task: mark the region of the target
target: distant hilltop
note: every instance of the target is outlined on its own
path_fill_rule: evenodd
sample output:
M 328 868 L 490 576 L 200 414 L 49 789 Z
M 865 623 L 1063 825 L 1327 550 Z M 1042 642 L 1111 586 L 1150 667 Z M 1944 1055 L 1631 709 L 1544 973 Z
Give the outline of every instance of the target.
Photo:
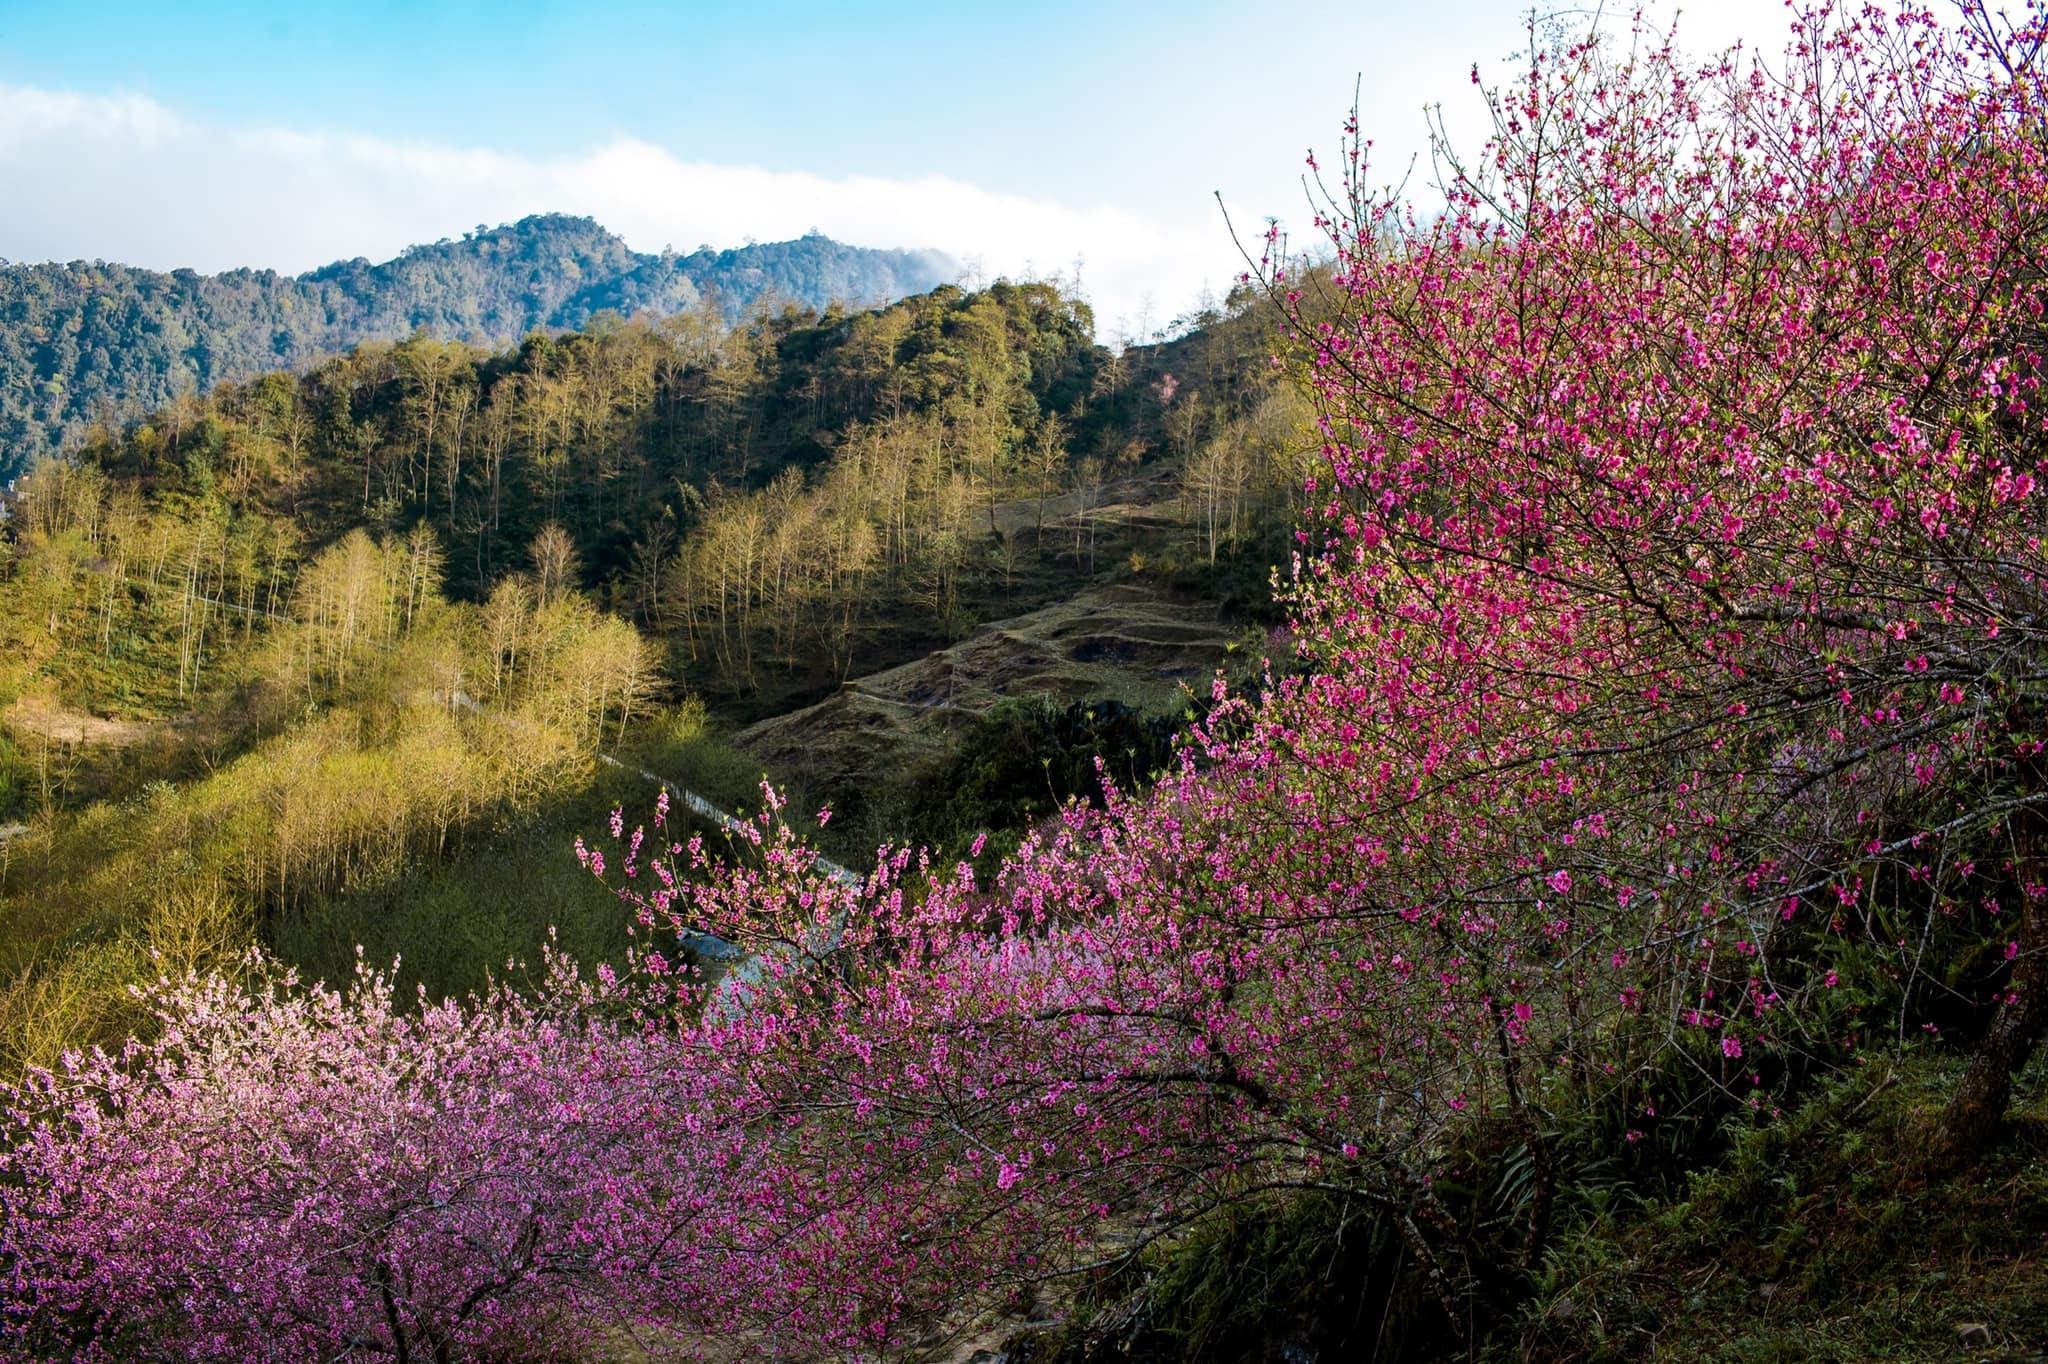
M 157 271 L 99 261 L 0 266 L 0 484 L 13 477 L 39 455 L 61 449 L 99 415 L 141 413 L 178 396 L 277 369 L 298 367 L 365 341 L 400 339 L 420 331 L 481 344 L 504 344 L 538 328 L 577 328 L 607 308 L 625 315 L 681 312 L 708 295 L 735 318 L 764 295 L 819 309 L 833 301 L 872 306 L 928 290 L 959 275 L 960 265 L 941 252 L 855 248 L 818 235 L 721 251 L 641 253 L 591 219 L 549 213 L 407 250 L 390 261 L 344 260 L 293 277 L 243 268 L 206 276 L 190 270 Z

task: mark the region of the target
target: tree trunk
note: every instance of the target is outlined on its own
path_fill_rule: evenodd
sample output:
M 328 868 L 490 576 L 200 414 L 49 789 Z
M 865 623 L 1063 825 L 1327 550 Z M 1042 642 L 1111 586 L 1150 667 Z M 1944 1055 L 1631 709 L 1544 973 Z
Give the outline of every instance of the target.
M 2023 895 L 2016 939 L 2018 952 L 1991 1027 L 1973 1056 L 1943 1117 L 1931 1160 L 1936 1169 L 1956 1169 L 1971 1162 L 1983 1151 L 2005 1118 L 2014 1076 L 2027 1064 L 2048 1033 L 2048 895 L 2028 893 L 2048 875 L 2041 856 L 2042 818 L 2030 810 L 2017 816 L 2025 824 L 2016 843 L 2015 872 Z

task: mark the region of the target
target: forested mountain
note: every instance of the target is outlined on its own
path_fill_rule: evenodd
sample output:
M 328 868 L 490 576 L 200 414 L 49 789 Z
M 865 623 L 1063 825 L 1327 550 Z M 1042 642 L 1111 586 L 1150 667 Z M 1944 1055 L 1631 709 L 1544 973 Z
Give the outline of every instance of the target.
M 722 251 L 638 253 L 589 218 L 543 215 L 410 249 L 391 261 L 344 260 L 292 278 L 269 271 L 235 270 L 208 277 L 186 269 L 162 272 L 96 261 L 0 266 L 0 482 L 13 477 L 39 454 L 65 446 L 101 415 L 133 416 L 179 397 L 274 369 L 296 368 L 364 341 L 401 339 L 417 332 L 480 344 L 504 344 L 537 329 L 578 328 L 606 310 L 625 315 L 676 313 L 708 297 L 730 321 L 766 297 L 819 309 L 834 301 L 867 306 L 927 290 L 957 273 L 958 265 L 938 252 L 852 248 L 819 235 Z

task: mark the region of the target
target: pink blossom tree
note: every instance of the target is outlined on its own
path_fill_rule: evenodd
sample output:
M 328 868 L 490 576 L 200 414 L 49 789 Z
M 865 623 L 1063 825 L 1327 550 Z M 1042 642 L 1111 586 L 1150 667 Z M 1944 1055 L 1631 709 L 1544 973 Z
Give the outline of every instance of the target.
M 1942 26 L 1918 11 L 1868 8 L 1802 19 L 1781 65 L 1731 56 L 1695 70 L 1646 33 L 1539 48 L 1515 88 L 1490 95 L 1497 135 L 1470 164 L 1447 157 L 1446 211 L 1426 216 L 1372 192 L 1356 132 L 1327 216 L 1335 262 L 1305 278 L 1263 263 L 1322 409 L 1325 466 L 1290 590 L 1304 670 L 1255 698 L 1224 699 L 1181 768 L 1148 794 L 1029 841 L 987 889 L 957 874 L 907 898 L 901 854 L 861 892 L 829 884 L 771 830 L 765 872 L 722 871 L 696 846 L 644 904 L 650 919 L 746 943 L 761 969 L 718 1014 L 725 1054 L 755 1057 L 749 1092 L 783 1154 L 830 1176 L 788 1185 L 797 1224 L 872 1229 L 890 1276 L 812 1280 L 879 1333 L 903 1310 L 1112 1256 L 1105 1224 L 1154 1234 L 1220 1203 L 1282 1188 L 1337 1188 L 1385 1207 L 1452 1320 L 1472 1281 L 1433 1185 L 1461 1127 L 1504 1123 L 1531 1151 L 1524 1260 L 1542 1253 L 1554 1178 L 1544 1132 L 1556 1104 L 1637 1104 L 1646 1075 L 1675 1064 L 1761 1103 L 1762 1060 L 1838 1045 L 1834 959 L 1908 985 L 1959 944 L 2002 942 L 2011 963 L 1989 1032 L 1945 1125 L 1948 1154 L 1968 1155 L 1996 1125 L 2012 1075 L 2048 1026 L 2041 775 L 2044 653 L 2038 391 L 2048 185 L 2036 27 Z
M 735 1276 L 687 1275 L 695 1207 L 720 1185 L 726 1158 L 681 1125 L 694 1083 L 676 1054 L 604 1019 L 620 1007 L 559 964 L 538 1000 L 498 988 L 471 1002 L 403 1007 L 384 976 L 366 970 L 348 992 L 312 987 L 263 967 L 254 986 L 219 978 L 164 980 L 151 995 L 160 1031 L 118 1055 L 73 1056 L 59 1072 L 35 1076 L 9 1100 L 10 1146 L 0 1164 L 0 1247 L 8 1278 L 0 1325 L 11 1357 L 249 1361 L 371 1357 L 418 1361 L 531 1356 L 641 1321 L 686 1316 L 665 1293 L 682 1276 L 704 1293 Z
M 1302 284 L 1269 267 L 1322 405 L 1328 472 L 1296 597 L 1314 676 L 1266 709 L 1270 750 L 1296 754 L 1333 796 L 1315 807 L 1401 867 L 1394 896 L 1448 916 L 1487 902 L 1495 955 L 1536 953 L 1571 967 L 1553 1024 L 1582 1035 L 1586 1007 L 1603 996 L 1716 1036 L 1727 1059 L 1799 1036 L 1815 934 L 1860 937 L 1899 978 L 1947 965 L 1924 955 L 1931 930 L 2007 940 L 2017 963 L 1996 1021 L 1946 1123 L 1952 1153 L 1972 1150 L 2002 1114 L 2010 1075 L 2048 1029 L 2043 754 L 2048 598 L 2042 577 L 2041 380 L 2048 168 L 2038 16 L 2015 31 L 1977 5 L 1952 29 L 1917 9 L 1843 6 L 1800 21 L 1783 65 L 1730 57 L 1694 71 L 1639 24 L 1625 52 L 1592 40 L 1537 53 L 1516 88 L 1487 95 L 1497 132 L 1479 159 L 1446 158 L 1449 211 L 1428 221 L 1368 189 L 1366 148 L 1354 131 L 1324 224 L 1335 246 L 1334 312 L 1308 313 Z

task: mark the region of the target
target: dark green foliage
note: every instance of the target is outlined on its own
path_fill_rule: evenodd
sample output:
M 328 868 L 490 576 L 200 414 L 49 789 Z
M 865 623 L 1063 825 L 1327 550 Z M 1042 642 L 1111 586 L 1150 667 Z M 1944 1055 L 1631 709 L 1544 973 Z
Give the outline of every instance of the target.
M 1165 1364 L 1169 1361 L 1406 1361 L 1441 1357 L 1447 1342 L 1438 1310 L 1418 1294 L 1392 1221 L 1383 1211 L 1342 1195 L 1317 1191 L 1290 1198 L 1269 1198 L 1232 1207 L 1198 1226 L 1190 1235 L 1085 1287 L 1083 1308 L 1064 1329 L 1014 1338 L 1009 1357 L 1023 1364 Z
M 606 288 L 586 290 L 574 303 L 587 310 L 579 318 L 565 308 L 563 326 L 578 326 L 606 308 L 631 316 L 642 298 L 648 311 L 676 311 L 664 301 L 685 282 L 717 301 L 730 320 L 737 320 L 762 299 L 779 299 L 822 312 L 833 304 L 868 310 L 930 289 L 960 274 L 959 263 L 935 250 L 886 250 L 848 246 L 814 232 L 790 241 L 756 244 L 720 251 L 703 247 L 686 256 L 640 256 L 635 272 Z M 675 286 L 666 283 L 674 275 L 681 278 Z
M 769 296 L 820 309 L 834 300 L 866 305 L 925 290 L 957 272 L 953 262 L 939 254 L 848 247 L 819 236 L 717 252 L 642 254 L 589 219 L 545 214 L 452 241 L 416 246 L 391 262 L 343 261 L 294 277 L 241 269 L 207 277 L 187 269 L 162 272 L 100 262 L 0 266 L 0 483 L 12 478 L 38 456 L 74 443 L 95 419 L 129 416 L 269 370 L 298 367 L 368 340 L 397 340 L 418 332 L 481 344 L 503 344 L 539 328 L 577 328 L 608 310 L 623 315 L 676 313 L 709 296 L 733 319 Z
M 1105 779 L 1126 792 L 1142 789 L 1172 760 L 1185 715 L 1149 715 L 1116 700 L 1063 702 L 1050 695 L 1006 698 L 972 723 L 948 758 L 913 783 L 909 825 L 948 853 L 961 851 L 983 830 L 993 833 L 986 855 L 1013 847 L 1024 830 L 1075 797 L 1100 805 Z
M 1274 593 L 1276 565 L 1284 565 L 1295 548 L 1292 522 L 1282 519 L 1259 521 L 1252 535 L 1225 545 L 1212 565 L 1190 555 L 1184 560 L 1167 566 L 1167 581 L 1176 588 L 1216 602 L 1229 617 L 1275 628 L 1286 623 L 1287 609 Z

